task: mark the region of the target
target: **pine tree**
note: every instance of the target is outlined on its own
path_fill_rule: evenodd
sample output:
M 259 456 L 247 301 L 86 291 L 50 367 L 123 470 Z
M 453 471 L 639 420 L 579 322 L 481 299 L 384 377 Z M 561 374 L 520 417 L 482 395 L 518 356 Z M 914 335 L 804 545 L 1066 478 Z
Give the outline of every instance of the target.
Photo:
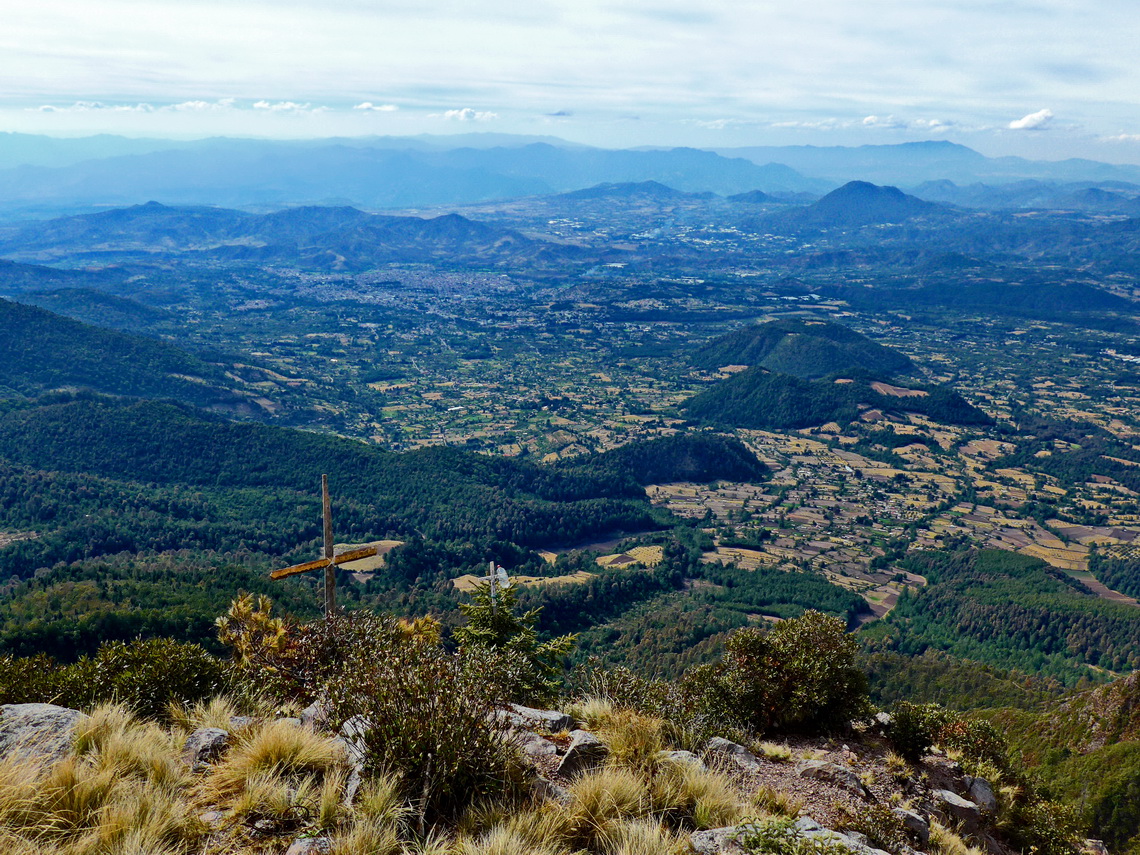
M 493 597 L 489 584 L 474 589 L 472 603 L 460 604 L 459 608 L 468 622 L 454 631 L 454 637 L 466 659 L 476 659 L 480 656 L 501 657 L 514 664 L 515 682 L 511 692 L 516 699 L 528 702 L 540 702 L 556 697 L 560 688 L 564 660 L 576 642 L 576 634 L 563 635 L 541 643 L 535 628 L 541 608 L 519 611 L 515 587 L 498 588 Z

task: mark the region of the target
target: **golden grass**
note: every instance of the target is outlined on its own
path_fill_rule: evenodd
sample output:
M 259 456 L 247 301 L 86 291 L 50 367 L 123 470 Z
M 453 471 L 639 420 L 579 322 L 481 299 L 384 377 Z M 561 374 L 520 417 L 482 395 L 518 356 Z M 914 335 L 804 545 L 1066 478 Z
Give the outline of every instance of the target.
M 401 855 L 403 850 L 397 830 L 394 826 L 370 821 L 366 819 L 354 823 L 345 831 L 331 837 L 330 855 Z
M 647 771 L 656 764 L 658 755 L 664 747 L 665 722 L 660 719 L 645 716 L 629 710 L 621 710 L 612 713 L 600 722 L 597 733 L 602 742 L 610 749 L 609 763 Z
M 794 818 L 799 815 L 804 806 L 803 801 L 787 793 L 765 785 L 760 787 L 752 794 L 751 801 L 755 806 L 772 815 Z
M 983 850 L 970 846 L 954 831 L 935 820 L 930 821 L 930 836 L 927 850 L 934 855 L 984 855 Z
M 168 717 L 173 727 L 185 736 L 200 728 L 208 727 L 222 729 L 228 732 L 233 730 L 232 721 L 238 714 L 235 702 L 224 696 L 219 696 L 205 702 L 200 702 L 188 707 L 173 702 L 168 709 Z
M 751 747 L 754 753 L 770 762 L 777 763 L 791 763 L 795 757 L 794 751 L 787 745 L 775 743 L 767 741 L 759 741 L 754 743 Z
M 585 723 L 587 729 L 593 732 L 598 731 L 615 713 L 614 705 L 610 700 L 594 696 L 590 696 L 569 706 L 567 712 L 575 718 Z
M 600 842 L 602 851 L 611 855 L 679 855 L 690 850 L 683 839 L 654 820 L 642 819 L 614 823 L 606 832 Z
M 321 778 L 346 764 L 343 748 L 334 739 L 282 719 L 251 728 L 228 753 L 224 759 L 212 768 L 206 782 L 207 791 L 215 801 L 223 801 L 243 791 L 249 782 L 267 775 L 297 779 L 314 776 Z
M 188 775 L 178 761 L 170 735 L 153 724 L 139 722 L 122 706 L 104 705 L 79 721 L 76 730 L 76 753 L 48 766 L 11 759 L 0 762 L 0 840 L 4 840 L 6 853 L 20 853 L 31 851 L 78 855 L 173 855 L 194 851 L 205 832 L 187 796 Z
M 457 855 L 558 855 L 566 850 L 559 849 L 549 843 L 539 842 L 515 830 L 505 826 L 497 826 L 477 837 L 460 840 L 456 848 Z

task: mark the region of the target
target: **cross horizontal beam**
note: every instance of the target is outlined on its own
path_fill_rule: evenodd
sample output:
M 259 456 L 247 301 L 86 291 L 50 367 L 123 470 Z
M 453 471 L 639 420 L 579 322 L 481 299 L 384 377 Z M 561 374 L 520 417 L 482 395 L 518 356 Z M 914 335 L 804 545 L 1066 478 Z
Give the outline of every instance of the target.
M 270 579 L 279 579 L 313 570 L 339 565 L 369 557 L 379 555 L 379 548 L 375 546 L 369 546 L 347 551 L 335 556 L 331 560 L 323 557 L 311 561 L 272 571 L 270 575 Z

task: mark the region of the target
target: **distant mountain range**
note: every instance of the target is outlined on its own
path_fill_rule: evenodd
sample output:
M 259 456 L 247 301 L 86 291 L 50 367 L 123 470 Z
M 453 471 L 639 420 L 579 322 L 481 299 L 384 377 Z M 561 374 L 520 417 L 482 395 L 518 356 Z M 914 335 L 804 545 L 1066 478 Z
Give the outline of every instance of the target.
M 657 181 L 684 192 L 740 193 L 750 190 L 826 192 L 832 184 L 810 179 L 780 165 L 762 165 L 701 150 L 680 148 L 663 151 L 607 150 L 534 143 L 512 147 L 435 149 L 245 140 L 206 140 L 182 148 L 126 154 L 58 166 L 24 165 L 0 170 L 0 207 L 29 214 L 139 203 L 154 199 L 169 204 L 275 208 L 298 204 L 350 205 L 378 209 L 463 204 L 488 200 L 574 191 L 605 182 Z M 0 163 L 5 162 L 3 143 L 0 139 Z
M 948 141 L 924 141 L 890 145 L 868 145 L 856 147 L 781 146 L 773 147 L 717 148 L 716 152 L 727 157 L 745 158 L 757 164 L 777 162 L 806 175 L 839 183 L 855 180 L 909 187 L 933 180 L 947 180 L 960 184 L 985 183 L 1000 185 L 1027 179 L 1056 182 L 1126 182 L 1140 184 L 1140 165 L 1118 165 L 1083 159 L 1070 159 L 1059 161 L 1038 161 L 1015 157 L 989 158 L 968 147 Z
M 1028 180 L 999 185 L 976 183 L 966 186 L 960 186 L 948 180 L 923 182 L 910 190 L 915 196 L 929 201 L 948 203 L 962 207 L 996 210 L 1023 209 L 1063 210 L 1140 217 L 1140 186 L 1121 182 L 1107 182 L 1097 185 L 1086 182 L 1059 183 Z
M 267 263 L 277 261 L 303 267 L 345 270 L 367 269 L 379 263 L 407 261 L 497 265 L 525 261 L 532 266 L 576 260 L 583 254 L 578 248 L 531 239 L 514 230 L 477 222 L 453 213 L 432 218 L 383 216 L 348 207 L 297 207 L 269 214 L 253 214 L 231 209 L 196 206 L 173 207 L 151 202 L 146 204 L 34 223 L 0 240 L 0 253 L 13 258 L 40 262 L 106 260 L 182 255 L 205 259 Z
M 967 204 L 970 198 L 989 200 L 982 206 L 1023 207 L 1023 199 L 1014 191 L 1012 204 L 997 204 L 1006 185 L 1033 181 L 1063 197 L 1092 188 L 1121 197 L 1070 199 L 1079 210 L 1102 210 L 1105 203 L 1127 214 L 1140 191 L 1140 166 L 1115 165 L 1086 160 L 1034 161 L 1014 157 L 990 158 L 950 141 L 850 148 L 798 146 L 703 150 L 689 148 L 609 150 L 576 145 L 558 139 L 475 134 L 456 137 L 374 138 L 279 141 L 222 138 L 193 141 L 145 140 L 103 136 L 67 140 L 16 134 L 0 134 L 0 212 L 9 217 L 40 216 L 141 203 L 152 199 L 173 205 L 219 205 L 260 210 L 313 204 L 383 209 L 470 204 L 491 200 L 573 192 L 603 184 L 655 182 L 677 191 L 737 196 L 758 190 L 768 194 L 823 194 L 853 179 L 914 189 L 925 200 Z

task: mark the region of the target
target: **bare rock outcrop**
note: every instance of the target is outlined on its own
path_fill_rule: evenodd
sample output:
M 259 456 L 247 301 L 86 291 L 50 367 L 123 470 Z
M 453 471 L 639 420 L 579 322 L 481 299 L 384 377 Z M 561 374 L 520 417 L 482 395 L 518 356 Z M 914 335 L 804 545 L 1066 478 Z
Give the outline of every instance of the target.
M 71 752 L 75 727 L 84 714 L 76 710 L 45 703 L 26 703 L 0 706 L 0 758 L 14 756 L 51 762 L 61 760 Z

